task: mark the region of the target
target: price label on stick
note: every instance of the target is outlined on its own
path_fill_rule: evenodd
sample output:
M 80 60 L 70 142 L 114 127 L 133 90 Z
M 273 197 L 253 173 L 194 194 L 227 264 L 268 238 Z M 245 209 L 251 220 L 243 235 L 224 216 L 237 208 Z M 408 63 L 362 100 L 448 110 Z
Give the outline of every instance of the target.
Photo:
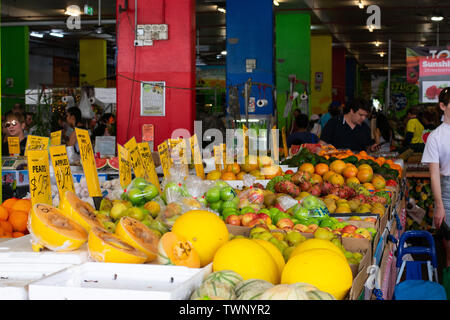
M 150 150 L 148 142 L 143 142 L 138 144 L 139 149 L 144 166 L 146 169 L 150 183 L 154 184 L 158 189 L 161 195 L 162 192 L 160 186 L 158 177 L 156 171 L 153 159 L 152 154 Z
M 9 155 L 13 156 L 17 156 L 20 155 L 20 138 L 18 137 L 9 137 L 7 138 L 8 144 Z
M 52 200 L 51 188 L 50 181 L 50 175 L 48 154 L 48 150 L 29 150 L 27 158 L 28 169 L 29 173 L 29 182 L 31 198 L 32 205 L 39 203 L 44 203 L 49 205 L 53 205 Z
M 273 126 L 271 130 L 272 149 L 273 155 L 272 153 L 272 158 L 277 165 L 279 162 L 279 141 L 278 139 L 279 137 L 277 133 L 277 129 L 276 126 Z
M 27 156 L 27 151 L 30 150 L 48 150 L 49 142 L 49 137 L 45 137 L 30 135 L 28 135 L 26 144 L 25 153 L 24 155 Z
M 147 180 L 147 173 L 144 166 L 135 137 L 133 137 L 123 146 L 128 150 L 129 156 L 129 160 L 133 168 L 133 171 L 136 177 L 141 177 Z
M 75 192 L 74 184 L 66 149 L 66 145 L 57 145 L 55 146 L 50 146 L 50 152 L 53 168 L 54 168 L 55 176 L 59 193 L 59 198 L 61 203 L 66 191 L 71 191 Z
M 61 145 L 62 130 L 57 130 L 59 131 L 51 132 L 50 142 L 50 145 L 53 146 Z
M 75 128 L 78 143 L 80 150 L 80 155 L 81 161 L 86 179 L 89 182 L 87 183 L 89 195 L 94 198 L 95 197 L 102 197 L 102 194 L 99 181 L 93 150 L 90 137 L 88 131 L 84 129 Z
M 285 160 L 288 156 L 288 152 L 286 136 L 286 128 L 284 127 L 282 127 L 282 135 L 283 149 Z
M 167 140 L 159 145 L 158 146 L 158 151 L 160 158 L 160 160 L 164 175 L 165 178 L 168 178 L 170 176 L 170 172 L 171 164 L 169 154 L 169 148 Z
M 130 184 L 132 180 L 131 165 L 129 159 L 129 154 L 127 149 L 121 145 L 117 144 L 119 160 L 119 175 L 120 183 L 122 187 L 122 189 L 124 189 Z
M 197 176 L 203 179 L 205 179 L 202 157 L 200 149 L 198 143 L 197 135 L 195 133 L 190 139 L 190 144 L 193 156 L 195 169 L 196 171 Z

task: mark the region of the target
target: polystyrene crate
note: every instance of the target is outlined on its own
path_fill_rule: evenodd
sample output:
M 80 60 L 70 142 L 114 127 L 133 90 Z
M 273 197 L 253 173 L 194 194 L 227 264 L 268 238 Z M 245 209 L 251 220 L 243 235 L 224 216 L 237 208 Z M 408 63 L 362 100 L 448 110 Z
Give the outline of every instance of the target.
M 44 264 L 28 263 L 0 263 L 0 300 L 28 300 L 28 285 L 33 281 L 41 279 L 48 275 L 69 267 L 73 266 L 72 264 L 48 263 Z
M 22 237 L 16 238 L 0 243 L 0 263 L 19 263 L 44 264 L 48 263 L 53 264 L 70 264 L 74 265 L 83 263 L 88 260 L 88 253 L 86 243 L 79 249 L 68 252 L 56 252 L 46 249 L 40 252 L 33 252 L 31 244 L 31 235 L 27 235 Z
M 89 262 L 80 265 L 71 267 L 29 284 L 29 300 L 36 300 L 144 300 L 183 300 L 188 299 L 193 291 L 200 286 L 204 278 L 212 271 L 212 264 L 200 269 L 189 268 L 185 267 L 148 264 L 128 264 Z

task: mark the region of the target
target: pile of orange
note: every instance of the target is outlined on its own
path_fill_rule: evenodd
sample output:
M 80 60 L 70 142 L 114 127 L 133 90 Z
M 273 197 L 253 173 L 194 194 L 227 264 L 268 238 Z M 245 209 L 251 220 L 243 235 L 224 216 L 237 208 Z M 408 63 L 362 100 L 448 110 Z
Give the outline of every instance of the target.
M 31 208 L 31 201 L 28 199 L 23 199 L 11 198 L 4 201 L 0 206 L 0 238 L 15 238 L 23 236 L 28 233 L 27 227 L 28 215 Z

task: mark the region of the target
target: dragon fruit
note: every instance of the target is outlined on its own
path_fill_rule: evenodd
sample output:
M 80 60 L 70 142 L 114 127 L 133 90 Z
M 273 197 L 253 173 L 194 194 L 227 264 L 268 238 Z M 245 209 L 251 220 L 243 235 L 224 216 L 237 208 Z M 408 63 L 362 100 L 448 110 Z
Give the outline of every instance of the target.
M 275 191 L 278 193 L 284 193 L 289 195 L 295 198 L 296 197 L 300 194 L 300 188 L 292 182 L 288 181 L 280 181 L 275 184 Z
M 293 183 L 297 185 L 302 183 L 305 182 L 310 182 L 311 178 L 311 174 L 308 172 L 303 171 L 299 171 L 292 175 L 291 180 Z

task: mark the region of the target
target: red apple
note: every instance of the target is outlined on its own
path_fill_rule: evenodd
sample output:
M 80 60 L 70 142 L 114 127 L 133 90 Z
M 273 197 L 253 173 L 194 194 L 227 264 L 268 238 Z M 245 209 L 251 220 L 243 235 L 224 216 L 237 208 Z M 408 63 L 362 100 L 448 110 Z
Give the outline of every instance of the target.
M 353 234 L 351 233 L 342 233 L 342 238 L 349 238 L 353 236 Z
M 241 215 L 241 223 L 243 226 L 247 226 L 250 222 L 251 221 L 258 218 L 257 214 L 252 212 L 250 212 L 243 215 Z
M 371 238 L 371 234 L 367 229 L 363 228 L 359 228 L 355 230 L 355 234 L 358 234 L 364 237 L 365 238 L 370 240 Z
M 342 222 L 346 221 L 342 218 L 337 218 L 337 221 Z
M 343 229 L 334 229 L 336 230 L 332 230 L 332 233 L 337 235 L 341 235 L 342 234 L 341 230 Z
M 226 219 L 226 223 L 232 225 L 240 226 L 241 225 L 241 221 L 239 216 L 237 215 L 229 215 Z
M 308 229 L 308 227 L 302 224 L 297 224 L 294 226 L 294 230 L 297 230 L 301 232 L 306 232 Z
M 287 218 L 282 218 L 284 219 L 281 219 L 277 222 L 276 226 L 281 229 L 282 228 L 289 227 L 291 230 L 294 226 L 294 224 L 291 219 Z
M 308 225 L 308 230 L 306 232 L 310 233 L 314 233 L 319 226 L 316 224 L 312 224 Z
M 353 236 L 351 237 L 356 238 L 364 238 L 364 236 L 360 234 L 355 233 L 351 235 Z
M 373 222 L 374 223 L 378 220 L 376 218 L 372 217 L 368 217 L 364 219 L 364 221 Z
M 265 222 L 262 219 L 256 218 L 254 219 L 249 222 L 244 226 L 251 228 L 255 226 L 265 226 Z
M 259 213 L 258 216 L 258 218 L 263 220 L 263 222 L 264 220 L 266 224 L 271 224 L 272 221 L 271 220 L 270 216 L 267 214 L 263 213 Z
M 342 229 L 342 233 L 349 233 L 351 234 L 355 232 L 357 228 L 356 226 L 352 225 L 348 225 L 346 226 Z

